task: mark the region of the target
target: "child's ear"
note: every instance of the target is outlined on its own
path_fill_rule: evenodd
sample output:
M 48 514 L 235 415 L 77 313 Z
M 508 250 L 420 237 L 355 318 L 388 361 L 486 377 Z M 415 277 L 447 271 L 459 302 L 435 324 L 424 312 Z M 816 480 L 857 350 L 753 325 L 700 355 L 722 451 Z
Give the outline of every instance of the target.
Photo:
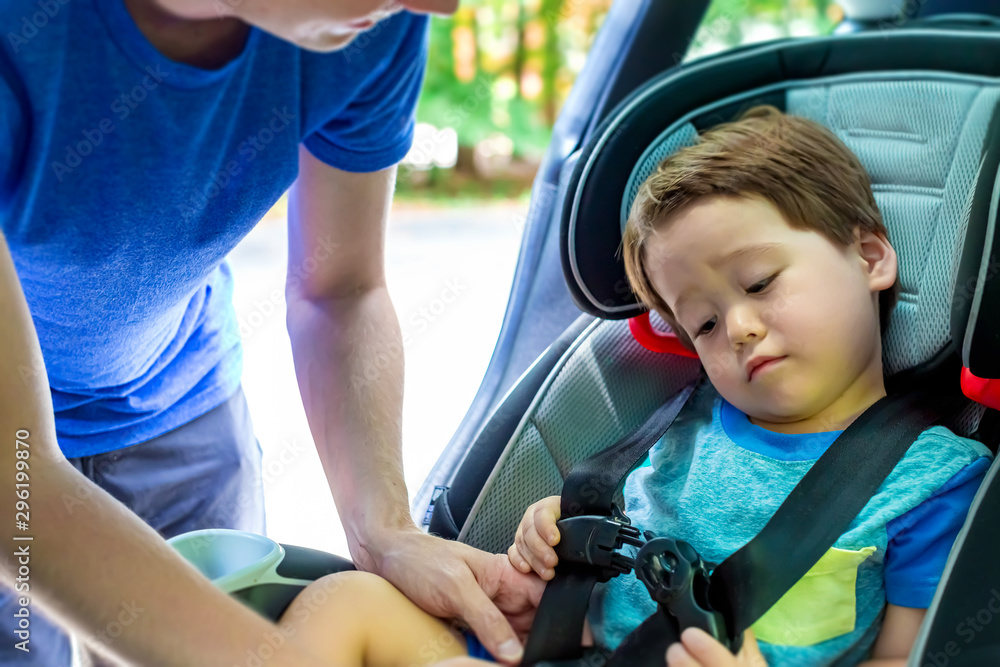
M 862 230 L 855 228 L 855 245 L 868 277 L 870 288 L 874 293 L 890 288 L 896 281 L 898 270 L 898 262 L 896 252 L 884 235 Z

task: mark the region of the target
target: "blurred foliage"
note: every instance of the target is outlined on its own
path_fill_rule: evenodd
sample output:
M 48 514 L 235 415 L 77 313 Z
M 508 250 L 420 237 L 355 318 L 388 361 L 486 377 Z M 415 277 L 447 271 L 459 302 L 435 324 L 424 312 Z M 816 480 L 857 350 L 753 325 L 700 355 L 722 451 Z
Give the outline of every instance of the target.
M 685 61 L 748 43 L 783 37 L 830 34 L 843 16 L 843 12 L 833 0 L 713 0 L 686 54 Z
M 399 182 L 400 195 L 439 193 L 442 197 L 509 195 L 531 186 L 522 168 L 517 176 L 492 175 L 484 179 L 501 182 L 486 183 L 474 164 L 474 148 L 499 133 L 512 140 L 511 161 L 538 165 L 550 141 L 551 129 L 613 0 L 463 0 L 458 11 L 449 18 L 434 17 L 431 22 L 430 51 L 424 87 L 417 111 L 418 121 L 456 129 L 460 148 L 456 168 L 402 173 Z M 713 0 L 685 56 L 688 60 L 750 42 L 781 37 L 830 33 L 842 15 L 833 0 Z
M 501 132 L 513 139 L 515 156 L 540 157 L 548 145 L 552 125 L 584 61 L 599 26 L 611 5 L 611 0 L 465 0 L 453 17 L 432 19 L 428 67 L 417 119 L 441 127 L 452 127 L 457 130 L 460 145 L 473 146 L 495 132 Z

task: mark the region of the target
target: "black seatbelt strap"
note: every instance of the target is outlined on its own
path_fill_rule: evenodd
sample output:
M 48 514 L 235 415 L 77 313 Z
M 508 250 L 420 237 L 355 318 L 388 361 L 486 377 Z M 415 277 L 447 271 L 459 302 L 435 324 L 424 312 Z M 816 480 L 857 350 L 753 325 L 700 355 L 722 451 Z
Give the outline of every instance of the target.
M 706 376 L 702 373 L 697 380 L 690 383 L 659 408 L 637 429 L 620 440 L 614 445 L 575 465 L 564 483 L 561 498 L 561 517 L 577 516 L 595 514 L 609 515 L 614 496 L 629 472 L 642 462 L 649 450 L 671 425 L 697 389 L 709 384 Z
M 648 451 L 671 425 L 696 389 L 708 382 L 703 372 L 698 379 L 688 385 L 651 415 L 641 426 L 614 445 L 575 465 L 564 483 L 561 499 L 561 520 L 590 515 L 613 518 L 612 506 L 614 496 L 622 481 L 632 469 L 642 461 Z M 591 594 L 597 581 L 605 581 L 616 573 L 612 561 L 611 547 L 621 547 L 621 542 L 606 549 L 607 562 L 588 562 L 581 552 L 580 563 L 561 557 L 553 580 L 548 583 L 541 599 L 525 649 L 523 665 L 529 666 L 543 661 L 574 661 L 582 656 L 581 637 Z M 614 519 L 610 518 L 602 526 L 595 528 L 594 535 L 605 528 L 615 530 Z M 605 549 L 597 549 L 596 557 L 604 556 Z M 595 546 L 590 540 L 581 549 Z M 568 545 L 561 543 L 564 550 Z

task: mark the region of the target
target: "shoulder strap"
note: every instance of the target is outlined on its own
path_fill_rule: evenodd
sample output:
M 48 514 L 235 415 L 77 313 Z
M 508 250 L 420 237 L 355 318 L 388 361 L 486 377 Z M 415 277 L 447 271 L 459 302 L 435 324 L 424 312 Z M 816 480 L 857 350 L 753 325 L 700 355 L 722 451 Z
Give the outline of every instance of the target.
M 613 446 L 575 465 L 565 481 L 561 498 L 561 518 L 589 515 L 610 516 L 614 495 L 629 472 L 642 461 L 648 451 L 671 425 L 696 389 L 708 380 L 703 372 L 698 379 L 687 386 L 657 410 L 637 429 L 620 440 Z M 582 655 L 580 641 L 591 594 L 600 576 L 594 566 L 559 562 L 554 579 L 548 583 L 541 599 L 525 649 L 523 664 L 529 666 L 544 660 L 574 660 Z
M 561 518 L 588 515 L 610 515 L 614 496 L 631 470 L 640 464 L 649 450 L 664 434 L 697 389 L 707 384 L 707 376 L 702 372 L 697 379 L 686 386 L 663 405 L 653 412 L 642 425 L 610 447 L 605 449 L 573 466 L 564 483 L 561 496 Z

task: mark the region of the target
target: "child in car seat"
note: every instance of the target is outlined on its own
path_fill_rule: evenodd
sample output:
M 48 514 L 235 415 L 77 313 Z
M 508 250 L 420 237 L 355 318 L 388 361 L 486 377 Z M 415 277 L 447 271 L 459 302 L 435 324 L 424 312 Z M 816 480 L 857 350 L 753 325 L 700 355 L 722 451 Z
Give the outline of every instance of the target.
M 634 526 L 692 544 L 707 561 L 719 563 L 756 535 L 796 484 L 845 427 L 885 394 L 881 343 L 898 293 L 897 262 L 862 163 L 833 133 L 815 123 L 763 105 L 702 134 L 697 143 L 665 159 L 643 185 L 631 209 L 623 239 L 624 262 L 631 288 L 644 305 L 662 316 L 684 345 L 699 355 L 712 387 L 694 396 L 697 418 L 674 424 L 625 481 L 625 511 Z M 738 658 L 701 630 L 688 629 L 667 652 L 669 666 L 756 665 L 905 664 L 951 548 L 992 457 L 988 449 L 939 425 L 925 430 L 834 547 L 753 627 Z M 635 576 L 618 576 L 596 590 L 587 619 L 596 644 L 612 650 L 657 607 Z M 550 497 L 527 508 L 508 553 L 513 566 L 551 580 L 557 560 L 559 497 Z

